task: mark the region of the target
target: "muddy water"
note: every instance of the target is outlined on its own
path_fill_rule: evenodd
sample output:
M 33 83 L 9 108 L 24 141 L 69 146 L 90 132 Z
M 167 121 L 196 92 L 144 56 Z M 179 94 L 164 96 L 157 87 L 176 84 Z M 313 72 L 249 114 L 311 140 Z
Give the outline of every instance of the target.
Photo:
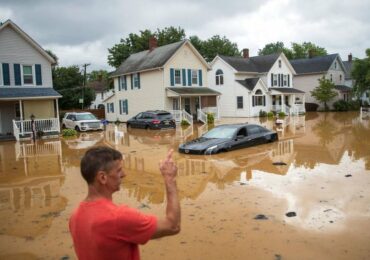
M 302 117 L 294 117 L 287 119 L 284 125 L 276 127 L 271 120 L 249 119 L 224 119 L 219 123 L 244 122 L 256 122 L 279 132 L 279 142 L 212 156 L 194 156 L 175 153 L 175 159 L 179 169 L 178 184 L 182 208 L 182 230 L 179 235 L 150 242 L 141 248 L 142 259 L 370 259 L 370 118 L 359 118 L 358 113 L 312 113 Z M 79 161 L 87 148 L 97 145 L 105 145 L 113 147 L 125 154 L 125 169 L 128 175 L 123 181 L 121 190 L 114 197 L 115 203 L 124 203 L 148 213 L 163 215 L 165 206 L 165 196 L 163 184 L 158 168 L 158 162 L 170 148 L 176 149 L 178 145 L 207 131 L 206 126 L 196 125 L 190 128 L 167 131 L 126 130 L 124 126 L 120 126 L 123 136 L 117 135 L 111 125 L 105 132 L 81 134 L 78 138 L 38 141 L 35 145 L 29 142 L 0 142 L 0 259 L 76 259 L 68 229 L 68 219 L 73 209 L 86 194 L 86 187 L 79 173 Z M 287 217 L 287 212 L 294 212 L 297 216 Z

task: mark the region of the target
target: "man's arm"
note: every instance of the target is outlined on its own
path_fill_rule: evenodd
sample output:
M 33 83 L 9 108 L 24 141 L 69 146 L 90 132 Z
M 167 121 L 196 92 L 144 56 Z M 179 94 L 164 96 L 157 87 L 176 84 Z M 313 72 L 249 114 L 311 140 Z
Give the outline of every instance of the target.
M 165 218 L 158 219 L 157 223 L 157 227 L 156 231 L 152 237 L 152 239 L 158 238 L 166 236 L 174 235 L 180 232 L 181 213 L 179 199 L 178 200 L 177 187 L 176 182 L 177 168 L 172 158 L 173 150 L 171 149 L 168 153 L 166 159 L 160 162 L 160 170 L 162 174 L 164 181 L 166 189 L 167 205 L 166 210 L 166 214 Z

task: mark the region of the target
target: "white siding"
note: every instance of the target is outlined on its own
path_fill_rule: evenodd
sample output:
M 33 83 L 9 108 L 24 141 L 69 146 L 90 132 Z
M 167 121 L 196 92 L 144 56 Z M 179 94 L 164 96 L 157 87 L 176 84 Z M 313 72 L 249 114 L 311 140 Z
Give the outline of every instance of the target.
M 10 83 L 11 87 L 15 87 L 14 72 L 14 68 L 13 64 L 23 64 L 28 65 L 41 64 L 42 78 L 42 85 L 36 87 L 53 87 L 52 80 L 51 65 L 49 61 L 37 50 L 31 45 L 27 41 L 11 28 L 8 26 L 0 31 L 0 63 L 9 63 L 10 77 Z
M 290 80 L 290 87 L 292 87 L 295 85 L 293 84 L 292 83 L 293 76 L 293 72 L 291 69 L 288 65 L 287 60 L 280 55 L 279 57 L 271 68 L 269 72 L 267 74 L 267 78 L 266 76 L 262 77 L 262 79 L 265 84 L 268 88 L 273 87 L 279 87 L 277 86 L 272 86 L 271 83 L 271 74 L 278 74 L 289 75 Z M 281 60 L 281 68 L 279 68 L 279 60 Z

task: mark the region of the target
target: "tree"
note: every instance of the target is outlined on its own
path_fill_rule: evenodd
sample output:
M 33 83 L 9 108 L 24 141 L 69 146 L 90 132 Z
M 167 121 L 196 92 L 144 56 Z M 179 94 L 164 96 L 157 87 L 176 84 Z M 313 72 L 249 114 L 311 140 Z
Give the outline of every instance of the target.
M 365 91 L 370 90 L 370 48 L 365 51 L 367 52 L 366 53 L 367 57 L 363 59 L 358 59 L 354 60 L 352 72 L 352 77 L 355 83 L 354 86 L 354 91 L 359 98 Z
M 283 42 L 275 42 L 277 43 L 272 43 L 266 44 L 264 48 L 259 50 L 258 55 L 265 55 L 283 52 L 288 59 L 297 59 L 314 57 L 319 56 L 327 55 L 327 52 L 325 48 L 321 47 L 318 46 L 310 42 L 304 42 L 301 44 L 292 42 L 291 44 L 291 48 L 287 48 L 285 47 Z
M 80 108 L 81 104 L 79 103 L 79 99 L 83 98 L 84 102 L 83 106 L 89 106 L 95 98 L 95 94 L 93 90 L 89 88 L 83 88 L 83 76 L 80 71 L 78 66 L 72 66 L 68 67 L 56 67 L 52 70 L 53 78 L 53 83 L 54 87 L 63 97 L 59 101 L 60 109 Z
M 193 45 L 208 62 L 212 61 L 219 53 L 219 55 L 234 56 L 241 56 L 240 51 L 239 51 L 236 43 L 233 43 L 228 39 L 225 36 L 221 38 L 219 35 L 214 35 L 216 36 L 213 36 L 209 39 L 204 41 L 200 40 L 197 36 L 194 36 L 190 37 L 190 40 Z
M 161 30 L 157 28 L 157 31 L 153 33 L 149 30 L 140 31 L 140 35 L 132 33 L 130 33 L 128 37 L 120 40 L 120 43 L 114 45 L 112 48 L 108 49 L 109 54 L 108 57 L 108 64 L 116 68 L 120 66 L 123 61 L 128 58 L 131 54 L 135 53 L 149 49 L 149 38 L 153 36 L 157 38 L 158 46 L 161 46 L 180 41 L 185 39 L 185 33 L 183 29 L 179 27 L 178 28 L 172 27 L 167 27 Z
M 107 89 L 111 89 L 114 87 L 113 80 L 112 78 L 109 78 L 109 74 L 108 71 L 104 70 L 94 70 L 87 74 L 87 83 L 97 81 L 101 82 L 105 85 Z
M 314 90 L 310 91 L 312 96 L 317 99 L 320 103 L 324 103 L 325 110 L 327 111 L 328 109 L 327 102 L 328 102 L 338 95 L 338 93 L 333 89 L 335 89 L 335 85 L 329 80 L 323 77 L 317 81 L 319 81 L 319 86 L 317 86 Z
M 59 60 L 57 56 L 56 57 L 56 53 L 55 55 L 51 50 L 44 50 L 55 60 L 55 64 L 53 64 L 53 68 L 59 64 L 58 60 Z

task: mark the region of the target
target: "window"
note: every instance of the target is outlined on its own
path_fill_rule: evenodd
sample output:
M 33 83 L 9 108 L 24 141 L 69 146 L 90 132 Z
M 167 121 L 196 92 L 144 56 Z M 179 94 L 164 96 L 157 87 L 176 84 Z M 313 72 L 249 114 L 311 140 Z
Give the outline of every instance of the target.
M 280 67 L 281 69 L 282 64 L 280 59 L 278 62 L 279 69 Z
M 114 103 L 110 103 L 110 112 L 113 113 L 114 113 Z
M 252 96 L 252 104 L 253 108 L 255 106 L 265 106 L 265 97 L 262 92 L 261 90 L 258 90 L 256 91 L 254 96 Z
M 243 96 L 237 96 L 237 109 L 243 109 Z
M 219 69 L 216 71 L 216 85 L 223 85 L 224 81 L 223 76 L 223 71 Z
M 277 86 L 278 84 L 278 75 L 277 74 L 273 74 L 273 86 Z
M 260 133 L 260 128 L 258 126 L 252 125 L 251 125 L 247 126 L 247 128 L 248 136 L 258 134 Z
M 334 63 L 334 67 L 336 70 L 337 66 L 337 62 Z
M 333 77 L 331 73 L 330 75 L 330 81 L 332 82 L 333 81 Z
M 175 77 L 174 75 L 175 81 L 175 85 L 181 85 L 181 73 L 180 69 L 175 69 L 174 71 Z
M 33 79 L 34 79 L 33 72 L 33 66 L 29 65 L 23 65 L 22 68 L 22 72 L 23 76 L 22 77 L 24 86 L 25 85 L 32 85 L 34 84 Z
M 192 80 L 192 85 L 197 85 L 198 83 L 198 72 L 197 70 L 193 70 L 191 71 L 192 77 L 191 76 Z
M 140 88 L 140 80 L 139 75 L 140 74 L 136 73 L 132 75 L 133 77 L 133 88 L 141 89 Z
M 342 75 L 340 73 L 340 81 L 342 81 Z
M 127 83 L 126 76 L 121 76 L 120 79 L 120 88 L 118 89 L 123 90 L 127 90 Z
M 173 110 L 179 110 L 179 104 L 178 99 L 174 98 L 173 101 Z
M 287 86 L 288 84 L 287 80 L 288 76 L 289 75 L 283 75 L 283 86 Z
M 126 99 L 124 100 L 120 100 L 120 114 L 126 114 L 127 116 L 128 112 L 128 100 Z

